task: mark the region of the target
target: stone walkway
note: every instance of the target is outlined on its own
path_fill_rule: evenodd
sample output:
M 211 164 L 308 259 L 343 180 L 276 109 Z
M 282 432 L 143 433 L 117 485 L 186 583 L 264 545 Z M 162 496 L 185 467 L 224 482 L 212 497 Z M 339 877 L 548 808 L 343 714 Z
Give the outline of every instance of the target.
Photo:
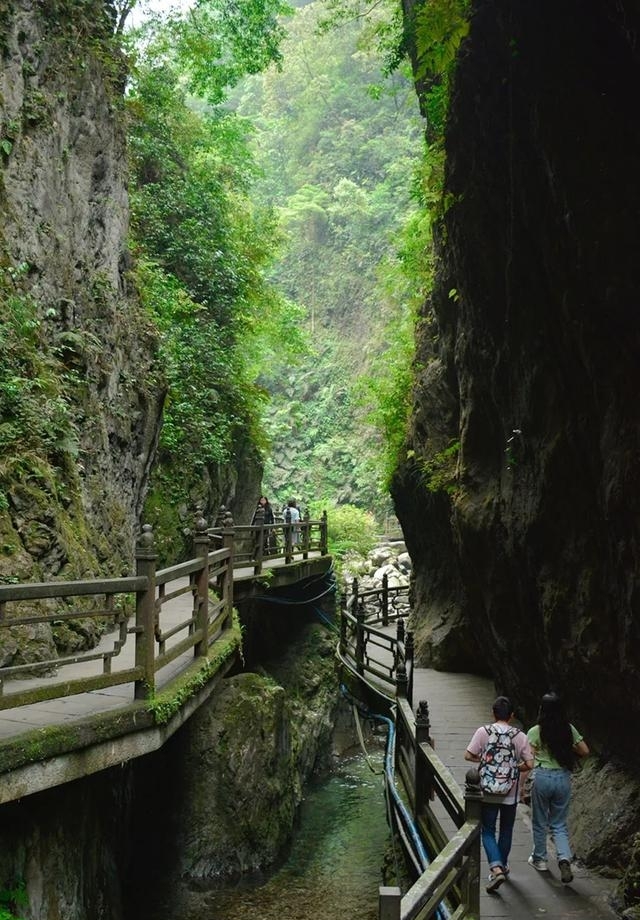
M 555 861 L 549 860 L 550 872 L 539 873 L 526 863 L 531 851 L 530 811 L 526 806 L 519 806 L 510 861 L 511 873 L 508 881 L 493 895 L 485 894 L 484 883 L 488 875 L 488 868 L 483 854 L 481 909 L 482 920 L 492 918 L 562 920 L 612 920 L 616 915 L 607 905 L 606 899 L 612 888 L 611 882 L 600 878 L 579 865 L 574 868 L 574 880 L 569 886 L 561 883 Z M 463 789 L 470 763 L 464 761 L 464 752 L 476 728 L 492 720 L 491 705 L 495 696 L 492 682 L 470 675 L 445 673 L 416 669 L 414 680 L 414 701 L 427 700 L 431 719 L 431 732 L 437 753 Z

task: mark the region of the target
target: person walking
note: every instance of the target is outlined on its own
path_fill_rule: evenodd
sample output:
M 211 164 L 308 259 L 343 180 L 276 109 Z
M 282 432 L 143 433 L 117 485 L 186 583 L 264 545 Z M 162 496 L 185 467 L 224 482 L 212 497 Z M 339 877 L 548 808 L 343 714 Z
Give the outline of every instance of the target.
M 537 722 L 526 734 L 534 754 L 534 768 L 531 798 L 533 851 L 528 860 L 529 864 L 538 871 L 548 871 L 547 844 L 547 833 L 551 833 L 555 845 L 561 879 L 566 885 L 573 880 L 572 861 L 573 855 L 568 836 L 567 817 L 571 795 L 571 774 L 579 758 L 588 756 L 590 750 L 578 730 L 568 721 L 562 701 L 556 693 L 550 692 L 542 697 Z
M 508 859 L 511 848 L 517 806 L 519 778 L 521 772 L 529 771 L 533 766 L 533 755 L 527 738 L 522 730 L 510 725 L 513 714 L 513 708 L 509 699 L 500 695 L 494 702 L 492 707 L 494 722 L 477 728 L 464 754 L 466 760 L 479 763 L 480 784 L 483 792 L 483 799 L 481 807 L 481 838 L 489 866 L 490 873 L 486 891 L 494 894 L 510 874 Z
M 299 523 L 301 519 L 301 515 L 296 502 L 294 499 L 288 501 L 284 514 L 285 523 L 294 525 L 291 529 L 291 545 L 296 547 L 299 542 L 300 532 Z
M 260 496 L 251 520 L 251 526 L 266 525 L 273 525 L 275 521 L 274 514 L 272 507 L 266 496 Z M 270 526 L 263 534 L 263 552 L 268 553 L 275 540 L 275 534 Z

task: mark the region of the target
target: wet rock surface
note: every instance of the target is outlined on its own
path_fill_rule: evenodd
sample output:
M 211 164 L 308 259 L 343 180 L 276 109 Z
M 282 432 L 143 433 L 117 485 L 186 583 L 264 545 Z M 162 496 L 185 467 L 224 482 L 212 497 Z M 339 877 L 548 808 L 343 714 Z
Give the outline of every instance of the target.
M 169 775 L 173 778 L 166 811 L 156 832 L 143 837 L 148 848 L 150 838 L 155 840 L 146 856 L 161 881 L 151 894 L 131 888 L 132 901 L 139 916 L 186 918 L 205 914 L 206 891 L 265 873 L 282 857 L 292 833 L 305 782 L 330 751 L 330 739 L 338 697 L 334 666 L 335 639 L 322 627 L 313 625 L 303 632 L 280 659 L 253 673 L 239 674 L 225 681 L 224 688 L 193 716 L 177 740 L 161 753 L 162 769 L 156 764 L 150 786 L 135 805 L 142 815 L 154 797 L 154 786 L 165 788 L 160 776 Z
M 638 291 L 640 271 L 634 240 L 640 193 L 633 166 L 640 155 L 640 127 L 628 122 L 640 69 L 634 37 L 640 26 L 637 5 L 626 2 L 511 4 L 501 9 L 485 0 L 473 0 L 469 36 L 460 50 L 446 135 L 446 210 L 438 234 L 438 275 L 432 301 L 425 306 L 419 333 L 413 415 L 406 459 L 398 469 L 393 486 L 394 502 L 414 565 L 413 592 L 418 662 L 445 668 L 463 668 L 493 675 L 498 691 L 510 694 L 533 723 L 539 696 L 552 686 L 566 697 L 572 717 L 606 765 L 618 760 L 632 770 L 638 759 L 638 739 L 633 728 L 640 719 L 639 549 L 640 409 L 636 394 L 640 387 Z M 619 842 L 629 855 L 632 836 L 615 818 L 606 845 L 599 817 L 590 812 L 600 845 L 589 852 L 604 865 Z M 587 775 L 575 798 L 577 806 L 604 793 L 594 776 Z M 622 816 L 627 793 L 614 784 L 606 790 L 611 814 Z M 453 452 L 456 457 L 444 489 L 433 474 Z M 609 800 L 617 795 L 622 812 Z

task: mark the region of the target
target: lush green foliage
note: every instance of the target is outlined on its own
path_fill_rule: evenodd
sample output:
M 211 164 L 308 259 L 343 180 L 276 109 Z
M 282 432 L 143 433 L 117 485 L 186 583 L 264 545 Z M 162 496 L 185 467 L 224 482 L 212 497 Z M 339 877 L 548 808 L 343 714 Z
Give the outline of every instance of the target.
M 351 552 L 364 556 L 375 546 L 377 537 L 376 521 L 373 515 L 369 512 L 349 504 L 329 504 L 321 502 L 311 502 L 310 513 L 313 518 L 319 517 L 323 510 L 327 510 L 328 518 L 328 541 L 330 554 L 341 559 L 346 553 Z
M 406 284 L 400 295 L 384 282 L 385 275 L 401 262 L 397 232 L 412 211 L 411 185 L 422 142 L 412 87 L 399 73 L 385 81 L 380 51 L 363 40 L 370 30 L 369 21 L 350 22 L 331 34 L 317 35 L 323 12 L 316 4 L 298 10 L 285 46 L 282 73 L 272 71 L 243 83 L 232 97 L 240 112 L 256 121 L 256 155 L 265 175 L 258 188 L 267 203 L 276 206 L 285 235 L 285 248 L 272 276 L 286 296 L 306 306 L 313 347 L 311 360 L 275 366 L 263 379 L 273 397 L 267 423 L 274 446 L 265 474 L 265 490 L 279 501 L 291 494 L 304 501 L 317 495 L 375 510 L 381 517 L 388 510 L 380 462 L 383 433 L 368 420 L 369 407 L 363 404 L 362 379 L 369 377 L 378 352 L 396 349 L 392 359 L 409 363 L 411 332 L 405 336 L 401 356 L 395 340 L 382 345 L 388 324 L 410 326 Z M 396 405 L 406 407 L 405 397 Z
M 274 216 L 267 208 L 253 206 L 249 195 L 257 171 L 247 144 L 249 122 L 221 108 L 202 112 L 194 111 L 164 40 L 156 39 L 139 63 L 128 102 L 131 119 L 130 144 L 133 178 L 131 201 L 137 260 L 137 287 L 160 333 L 161 362 L 165 370 L 167 385 L 159 454 L 146 516 L 155 526 L 160 544 L 164 539 L 163 522 L 179 531 L 175 519 L 166 520 L 156 494 L 161 487 L 165 502 L 192 507 L 198 501 L 217 503 L 218 497 L 207 493 L 207 483 L 216 481 L 215 467 L 234 462 L 250 443 L 254 450 L 266 446 L 260 418 L 266 393 L 255 378 L 274 353 L 303 350 L 298 329 L 301 312 L 265 282 L 265 272 L 279 237 Z
M 172 16 L 163 24 L 156 47 L 174 60 L 180 73 L 186 76 L 190 92 L 215 104 L 223 102 L 227 91 L 246 75 L 259 73 L 272 63 L 279 63 L 282 59 L 280 44 L 286 33 L 281 19 L 292 11 L 290 6 L 282 0 L 197 0 L 186 15 Z
M 415 39 L 417 54 L 417 68 L 416 77 L 420 79 L 427 77 L 443 79 L 450 77 L 455 65 L 460 44 L 469 32 L 469 22 L 470 4 L 469 0 L 430 0 L 430 2 L 418 4 L 414 7 L 414 17 Z
M 423 474 L 425 487 L 431 492 L 444 491 L 452 495 L 456 490 L 457 464 L 460 447 L 460 442 L 456 440 L 451 442 L 448 447 L 425 460 L 420 464 Z
M 53 339 L 58 344 L 50 345 L 51 336 L 45 335 L 44 321 L 40 319 L 36 303 L 22 290 L 22 276 L 29 270 L 26 265 L 15 271 L 5 271 L 0 277 L 0 301 L 2 305 L 0 324 L 0 480 L 6 489 L 11 483 L 34 475 L 43 479 L 55 495 L 65 491 L 65 475 L 74 462 L 78 451 L 77 432 L 71 407 L 72 396 L 78 381 L 75 369 L 64 362 L 71 362 L 71 352 L 77 357 L 82 342 L 70 342 L 63 334 Z
M 24 881 L 20 880 L 4 887 L 0 891 L 0 920 L 21 920 L 20 916 L 22 909 L 28 905 L 28 900 Z

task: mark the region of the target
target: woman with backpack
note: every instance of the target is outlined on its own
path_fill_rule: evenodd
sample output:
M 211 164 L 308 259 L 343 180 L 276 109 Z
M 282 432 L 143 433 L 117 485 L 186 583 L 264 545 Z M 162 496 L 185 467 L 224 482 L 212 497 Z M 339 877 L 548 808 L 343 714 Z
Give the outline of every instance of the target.
M 555 844 L 562 883 L 570 883 L 573 879 L 571 864 L 573 856 L 568 836 L 567 817 L 571 794 L 571 773 L 578 759 L 589 755 L 589 748 L 578 731 L 567 719 L 561 699 L 556 693 L 550 692 L 542 697 L 537 723 L 528 731 L 527 736 L 534 754 L 534 776 L 531 796 L 533 851 L 528 860 L 529 864 L 539 871 L 547 871 L 547 832 L 551 833 Z
M 533 765 L 533 756 L 528 740 L 524 733 L 510 723 L 513 716 L 513 707 L 508 697 L 500 696 L 494 702 L 492 708 L 494 721 L 476 730 L 464 754 L 465 759 L 479 764 L 479 778 L 482 791 L 481 820 L 481 837 L 490 871 L 486 892 L 493 894 L 504 883 L 509 873 L 508 859 L 511 848 L 516 813 L 520 772 L 530 771 Z

